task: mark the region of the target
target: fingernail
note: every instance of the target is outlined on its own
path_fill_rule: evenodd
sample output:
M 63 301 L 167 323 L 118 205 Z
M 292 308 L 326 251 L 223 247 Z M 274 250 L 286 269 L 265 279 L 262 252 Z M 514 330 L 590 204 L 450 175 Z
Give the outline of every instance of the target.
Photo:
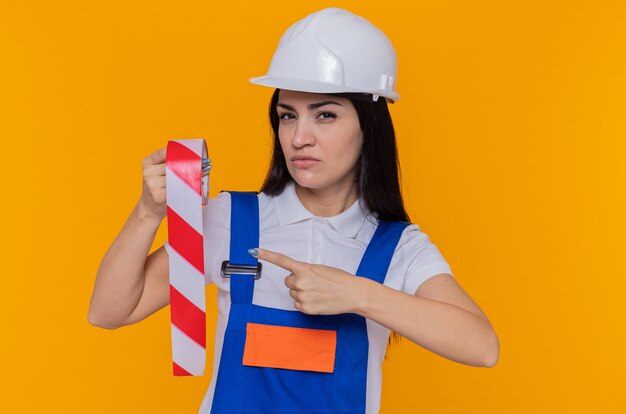
M 257 257 L 259 253 L 259 252 L 258 248 L 250 248 L 252 249 L 248 249 L 248 253 L 255 257 Z

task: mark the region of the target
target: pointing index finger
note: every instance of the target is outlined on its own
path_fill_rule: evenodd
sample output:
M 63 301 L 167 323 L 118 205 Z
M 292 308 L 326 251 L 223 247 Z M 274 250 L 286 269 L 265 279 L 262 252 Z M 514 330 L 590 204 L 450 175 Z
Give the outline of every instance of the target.
M 302 269 L 304 263 L 291 258 L 285 255 L 275 252 L 269 250 L 257 248 L 258 253 L 257 258 L 267 261 L 294 273 L 298 270 Z

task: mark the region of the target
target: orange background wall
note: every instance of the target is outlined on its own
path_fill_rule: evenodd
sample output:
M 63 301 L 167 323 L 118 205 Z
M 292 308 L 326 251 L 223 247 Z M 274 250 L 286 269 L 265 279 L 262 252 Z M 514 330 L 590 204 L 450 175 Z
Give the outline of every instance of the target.
M 141 194 L 141 159 L 173 139 L 205 137 L 212 157 L 211 196 L 223 189 L 257 190 L 268 164 L 270 143 L 266 109 L 272 90 L 247 83 L 249 77 L 264 74 L 281 33 L 294 21 L 325 6 L 340 6 L 368 18 L 390 36 L 399 56 L 398 88 L 402 99 L 391 108 L 397 129 L 405 195 L 409 212 L 447 259 L 460 283 L 488 314 L 501 340 L 500 362 L 492 369 L 469 367 L 445 359 L 405 340 L 391 349 L 384 367 L 383 413 L 487 413 L 624 412 L 625 355 L 625 229 L 626 9 L 621 1 L 341 1 L 211 2 L 207 1 L 5 2 L 0 6 L 0 134 L 2 145 L 2 317 L 0 411 L 9 413 L 196 413 L 210 378 L 172 378 L 168 307 L 138 324 L 110 332 L 87 323 L 88 304 L 100 261 Z M 165 221 L 155 239 L 154 249 L 166 240 Z M 209 333 L 214 329 L 215 312 L 209 313 Z

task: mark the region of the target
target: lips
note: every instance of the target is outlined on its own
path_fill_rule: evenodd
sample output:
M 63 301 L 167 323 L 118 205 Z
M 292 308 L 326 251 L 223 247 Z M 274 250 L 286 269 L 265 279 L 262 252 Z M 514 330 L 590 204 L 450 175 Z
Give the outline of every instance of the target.
M 309 168 L 316 165 L 320 162 L 320 160 L 310 156 L 293 156 L 291 159 L 292 164 L 297 168 Z
M 291 159 L 292 163 L 293 161 L 302 160 L 310 160 L 319 161 L 319 159 L 309 156 L 301 155 L 299 156 L 293 156 Z

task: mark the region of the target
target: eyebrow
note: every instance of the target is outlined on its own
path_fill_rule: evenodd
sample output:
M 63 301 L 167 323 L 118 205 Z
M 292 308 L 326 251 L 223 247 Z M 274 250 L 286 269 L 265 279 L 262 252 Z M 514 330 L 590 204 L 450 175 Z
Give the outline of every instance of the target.
M 332 104 L 342 106 L 341 104 L 335 101 L 321 101 L 323 102 L 312 103 L 308 105 L 308 109 L 315 109 L 325 105 Z M 295 108 L 289 105 L 283 103 L 279 103 L 276 105 L 284 108 L 286 108 L 284 109 L 295 111 Z

